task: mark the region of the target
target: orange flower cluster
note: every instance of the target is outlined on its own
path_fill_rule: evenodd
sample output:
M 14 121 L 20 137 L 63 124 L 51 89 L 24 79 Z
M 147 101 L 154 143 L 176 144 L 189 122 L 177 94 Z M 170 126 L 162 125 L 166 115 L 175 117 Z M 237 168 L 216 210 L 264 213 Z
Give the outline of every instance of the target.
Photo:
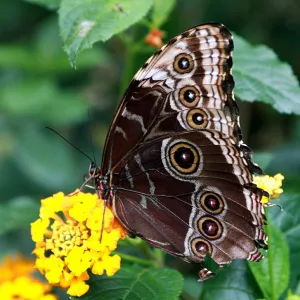
M 32 273 L 35 271 L 34 265 L 34 261 L 27 260 L 20 255 L 15 258 L 6 257 L 3 262 L 0 266 L 0 292 L 1 300 L 10 300 L 14 299 L 31 300 L 55 300 L 58 298 L 49 292 L 52 290 L 50 285 L 39 280 L 33 277 Z
M 162 39 L 164 36 L 164 32 L 158 29 L 152 29 L 148 35 L 146 37 L 145 41 L 148 45 L 153 46 L 157 48 L 158 48 L 162 47 L 163 43 Z
M 61 192 L 41 201 L 40 218 L 31 224 L 31 233 L 33 241 L 37 244 L 33 252 L 37 257 L 36 262 L 36 266 L 42 274 L 44 274 L 50 284 L 59 286 L 63 288 L 68 288 L 67 294 L 74 296 L 80 296 L 84 294 L 88 291 L 89 287 L 85 281 L 89 279 L 88 270 L 89 268 L 93 274 L 102 275 L 105 271 L 108 276 L 114 275 L 120 268 L 120 257 L 116 255 L 111 256 L 111 252 L 116 249 L 118 240 L 125 237 L 126 232 L 114 216 L 111 210 L 106 206 L 103 222 L 104 201 L 99 199 L 97 195 L 77 191 L 70 195 L 65 195 Z

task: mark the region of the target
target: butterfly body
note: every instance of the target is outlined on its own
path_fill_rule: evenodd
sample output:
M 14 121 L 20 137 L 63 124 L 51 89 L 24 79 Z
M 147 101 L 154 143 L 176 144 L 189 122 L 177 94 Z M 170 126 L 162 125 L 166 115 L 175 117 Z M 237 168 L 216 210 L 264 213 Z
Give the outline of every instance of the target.
M 172 39 L 152 56 L 137 73 L 128 88 L 114 118 L 106 141 L 101 169 L 93 169 L 95 183 L 100 197 L 111 202 L 115 214 L 130 234 L 139 236 L 156 247 L 185 260 L 200 263 L 208 253 L 221 266 L 229 263 L 234 259 L 239 258 L 257 261 L 263 257 L 257 247 L 267 248 L 267 238 L 263 230 L 264 220 L 264 207 L 260 200 L 264 192 L 252 184 L 253 172 L 261 173 L 259 167 L 251 161 L 252 151 L 243 143 L 239 119 L 239 111 L 233 95 L 234 80 L 231 74 L 233 43 L 231 33 L 221 24 L 204 24 L 193 28 Z M 202 280 L 212 277 L 213 273 L 203 268 L 199 273 Z

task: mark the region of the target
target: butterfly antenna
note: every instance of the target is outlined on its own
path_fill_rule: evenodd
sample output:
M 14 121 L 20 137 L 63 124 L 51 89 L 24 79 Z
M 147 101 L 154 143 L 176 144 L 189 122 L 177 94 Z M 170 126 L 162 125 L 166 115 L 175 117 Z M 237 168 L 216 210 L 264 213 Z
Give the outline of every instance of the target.
M 48 129 L 53 132 L 59 136 L 65 141 L 78 151 L 90 160 L 91 163 L 93 163 L 93 160 L 85 153 L 73 144 L 60 134 L 58 132 L 51 128 L 47 126 L 44 128 Z
M 282 206 L 276 203 L 268 203 L 267 207 L 268 206 L 269 207 L 273 207 L 275 206 L 279 208 L 281 212 L 282 212 L 288 215 L 294 219 L 295 217 L 295 216 L 285 211 L 282 207 Z
M 104 207 L 102 217 L 102 221 L 100 235 L 100 243 L 102 243 L 102 239 L 104 230 L 105 220 L 105 216 L 107 204 L 107 200 L 104 200 Z M 96 159 L 95 154 L 93 141 L 91 131 L 91 126 L 89 126 L 89 132 L 90 144 L 92 149 L 95 165 L 96 163 Z M 91 117 L 89 109 L 88 110 L 88 115 L 90 123 L 91 125 Z M 98 186 L 95 187 L 96 191 L 98 190 Z
M 97 165 L 96 161 L 96 157 L 95 154 L 93 141 L 91 131 L 91 117 L 89 109 L 86 111 L 88 112 L 89 122 L 90 123 L 89 126 L 89 135 L 90 143 L 92 150 L 94 160 L 95 164 L 96 165 Z
M 276 203 L 268 202 L 266 206 L 269 207 L 274 207 L 275 206 L 279 208 L 281 212 L 284 212 L 283 208 L 281 207 L 282 206 Z

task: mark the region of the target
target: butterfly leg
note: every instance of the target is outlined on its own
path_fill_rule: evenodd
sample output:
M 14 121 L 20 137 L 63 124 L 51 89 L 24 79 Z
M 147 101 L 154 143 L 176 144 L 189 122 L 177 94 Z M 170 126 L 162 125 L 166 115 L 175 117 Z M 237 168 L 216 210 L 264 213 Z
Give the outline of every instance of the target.
M 95 187 L 88 185 L 88 182 L 94 177 L 88 176 L 85 175 L 83 179 L 84 181 L 82 185 L 80 186 L 79 190 L 81 191 L 86 187 L 93 189 L 95 189 Z
M 81 187 L 83 188 L 80 189 L 87 188 L 95 190 L 95 187 L 94 186 L 88 185 L 87 184 Z
M 202 269 L 200 269 L 199 274 L 199 280 L 197 280 L 201 282 L 203 281 L 214 277 L 215 275 L 216 277 L 216 274 L 206 268 L 202 267 Z

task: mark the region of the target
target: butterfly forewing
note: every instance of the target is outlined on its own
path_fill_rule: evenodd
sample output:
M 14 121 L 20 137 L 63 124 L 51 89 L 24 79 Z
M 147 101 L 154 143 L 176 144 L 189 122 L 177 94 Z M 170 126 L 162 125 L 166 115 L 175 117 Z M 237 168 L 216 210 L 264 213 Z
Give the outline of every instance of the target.
M 219 128 L 236 139 L 236 134 L 240 131 L 237 116 L 238 110 L 232 99 L 233 80 L 231 74 L 231 67 L 232 63 L 231 54 L 233 48 L 232 37 L 228 30 L 221 24 L 210 24 L 195 27 L 172 39 L 146 62 L 133 79 L 126 92 L 112 124 L 106 143 L 102 169 L 109 170 L 135 147 L 139 145 L 145 138 L 150 139 L 158 135 L 172 131 L 200 129 L 201 123 L 192 121 L 202 117 L 203 123 L 212 128 Z M 189 63 L 189 67 L 180 71 L 180 66 Z M 213 109 L 208 111 L 204 108 Z M 151 129 L 154 125 L 156 130 Z M 122 147 L 117 146 L 122 143 Z
M 101 172 L 109 176 L 110 185 L 114 187 L 113 203 L 115 214 L 128 231 L 143 238 L 151 244 L 173 254 L 190 261 L 199 262 L 208 254 L 220 265 L 230 263 L 233 258 L 242 258 L 256 261 L 263 258 L 257 248 L 258 243 L 265 248 L 266 236 L 262 228 L 264 221 L 263 205 L 260 201 L 263 192 L 252 184 L 252 173 L 261 171 L 251 160 L 252 151 L 242 142 L 238 108 L 233 95 L 234 82 L 231 74 L 233 43 L 231 33 L 221 24 L 205 24 L 193 28 L 172 39 L 152 56 L 137 73 L 128 88 L 112 123 L 106 142 Z M 200 272 L 200 276 L 205 279 L 212 275 L 208 270 Z

